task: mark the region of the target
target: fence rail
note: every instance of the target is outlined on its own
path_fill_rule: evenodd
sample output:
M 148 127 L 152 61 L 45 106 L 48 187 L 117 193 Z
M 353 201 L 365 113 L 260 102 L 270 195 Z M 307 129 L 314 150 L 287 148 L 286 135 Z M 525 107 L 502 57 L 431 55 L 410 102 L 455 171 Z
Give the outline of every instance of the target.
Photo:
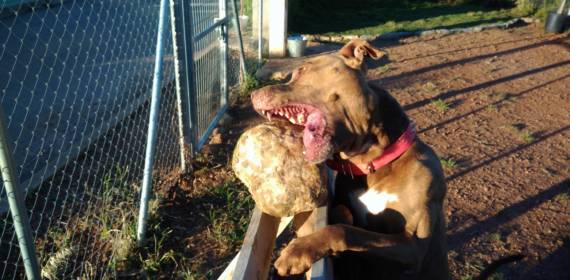
M 240 56 L 244 67 L 246 58 L 255 58 L 255 39 L 251 37 L 251 27 L 243 27 L 247 57 L 240 51 L 242 46 L 235 6 L 232 0 L 93 1 L 85 0 L 0 0 L 0 120 L 5 119 L 5 126 L 0 126 L 2 151 L 13 158 L 13 179 L 3 170 L 0 191 L 0 279 L 13 279 L 40 277 L 49 279 L 76 278 L 100 278 L 116 276 L 116 261 L 124 257 L 124 248 L 134 248 L 138 209 L 149 202 L 143 197 L 142 203 L 137 203 L 146 188 L 148 199 L 152 199 L 150 186 L 170 181 L 191 169 L 190 156 L 202 147 L 228 105 L 229 93 L 240 81 Z M 160 37 L 159 20 L 162 11 L 164 28 Z M 157 37 L 162 39 L 162 55 L 157 50 Z M 148 137 L 149 127 L 155 127 L 155 137 Z M 156 154 L 147 152 L 147 143 L 151 143 Z M 143 238 L 144 226 L 139 223 L 139 238 Z M 38 257 L 36 269 L 29 255 Z M 142 183 L 146 163 L 147 180 Z M 156 71 L 156 64 L 162 64 L 161 71 Z M 9 200 L 17 208 L 9 209 Z M 21 196 L 14 196 L 14 189 L 20 192 Z M 145 208 L 139 216 L 144 220 Z M 30 241 L 26 242 L 26 226 Z

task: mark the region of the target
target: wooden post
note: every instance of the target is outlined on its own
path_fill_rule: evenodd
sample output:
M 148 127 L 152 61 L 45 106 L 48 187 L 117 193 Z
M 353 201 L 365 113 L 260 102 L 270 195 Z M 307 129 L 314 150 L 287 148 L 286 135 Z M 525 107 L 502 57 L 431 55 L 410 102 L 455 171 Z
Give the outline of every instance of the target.
M 287 53 L 286 48 L 287 24 L 287 0 L 270 0 L 269 23 L 269 57 L 278 58 L 285 57 Z
M 267 279 L 268 275 L 271 258 L 271 253 L 274 247 L 277 232 L 280 219 L 263 213 L 256 207 L 253 214 L 237 261 L 235 270 L 232 279 L 238 280 L 249 279 Z
M 259 2 L 263 1 L 262 6 L 263 10 L 262 17 L 263 24 L 262 33 L 262 55 L 276 58 L 285 57 L 287 53 L 286 48 L 287 24 L 288 0 L 252 0 L 252 17 L 253 37 L 256 41 L 258 37 L 259 12 Z

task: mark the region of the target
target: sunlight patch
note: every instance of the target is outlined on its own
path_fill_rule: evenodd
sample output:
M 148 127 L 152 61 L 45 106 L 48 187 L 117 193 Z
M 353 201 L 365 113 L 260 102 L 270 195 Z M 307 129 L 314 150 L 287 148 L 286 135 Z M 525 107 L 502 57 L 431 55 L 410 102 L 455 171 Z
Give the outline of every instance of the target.
M 397 202 L 399 197 L 395 194 L 391 194 L 384 191 L 380 192 L 376 190 L 370 189 L 358 198 L 367 208 L 369 212 L 375 215 L 385 210 L 388 203 L 393 202 Z

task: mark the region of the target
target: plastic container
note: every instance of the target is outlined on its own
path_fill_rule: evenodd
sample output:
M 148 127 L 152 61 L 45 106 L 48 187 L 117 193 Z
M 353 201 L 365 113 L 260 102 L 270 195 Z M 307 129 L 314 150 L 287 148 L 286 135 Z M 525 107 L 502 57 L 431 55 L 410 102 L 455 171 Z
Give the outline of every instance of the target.
M 242 29 L 246 28 L 249 24 L 249 16 L 245 15 L 240 15 L 239 18 L 239 22 L 240 26 Z
M 549 33 L 562 33 L 565 27 L 565 21 L 567 20 L 568 16 L 564 14 L 560 14 L 555 12 L 550 12 L 546 20 L 545 25 L 545 31 Z
M 289 54 L 290 57 L 299 57 L 303 56 L 306 47 L 307 41 L 306 37 L 305 37 L 301 35 L 292 35 L 287 38 L 287 47 Z

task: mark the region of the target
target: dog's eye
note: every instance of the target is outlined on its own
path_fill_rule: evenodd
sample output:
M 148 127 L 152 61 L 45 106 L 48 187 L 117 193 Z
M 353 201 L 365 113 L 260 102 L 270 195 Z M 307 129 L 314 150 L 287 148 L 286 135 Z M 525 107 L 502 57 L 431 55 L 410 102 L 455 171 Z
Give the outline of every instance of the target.
M 341 97 L 335 92 L 331 94 L 329 94 L 328 99 L 329 102 L 334 102 L 336 101 Z
M 291 81 L 296 80 L 305 69 L 304 67 L 300 67 L 296 69 L 292 72 L 291 77 Z

